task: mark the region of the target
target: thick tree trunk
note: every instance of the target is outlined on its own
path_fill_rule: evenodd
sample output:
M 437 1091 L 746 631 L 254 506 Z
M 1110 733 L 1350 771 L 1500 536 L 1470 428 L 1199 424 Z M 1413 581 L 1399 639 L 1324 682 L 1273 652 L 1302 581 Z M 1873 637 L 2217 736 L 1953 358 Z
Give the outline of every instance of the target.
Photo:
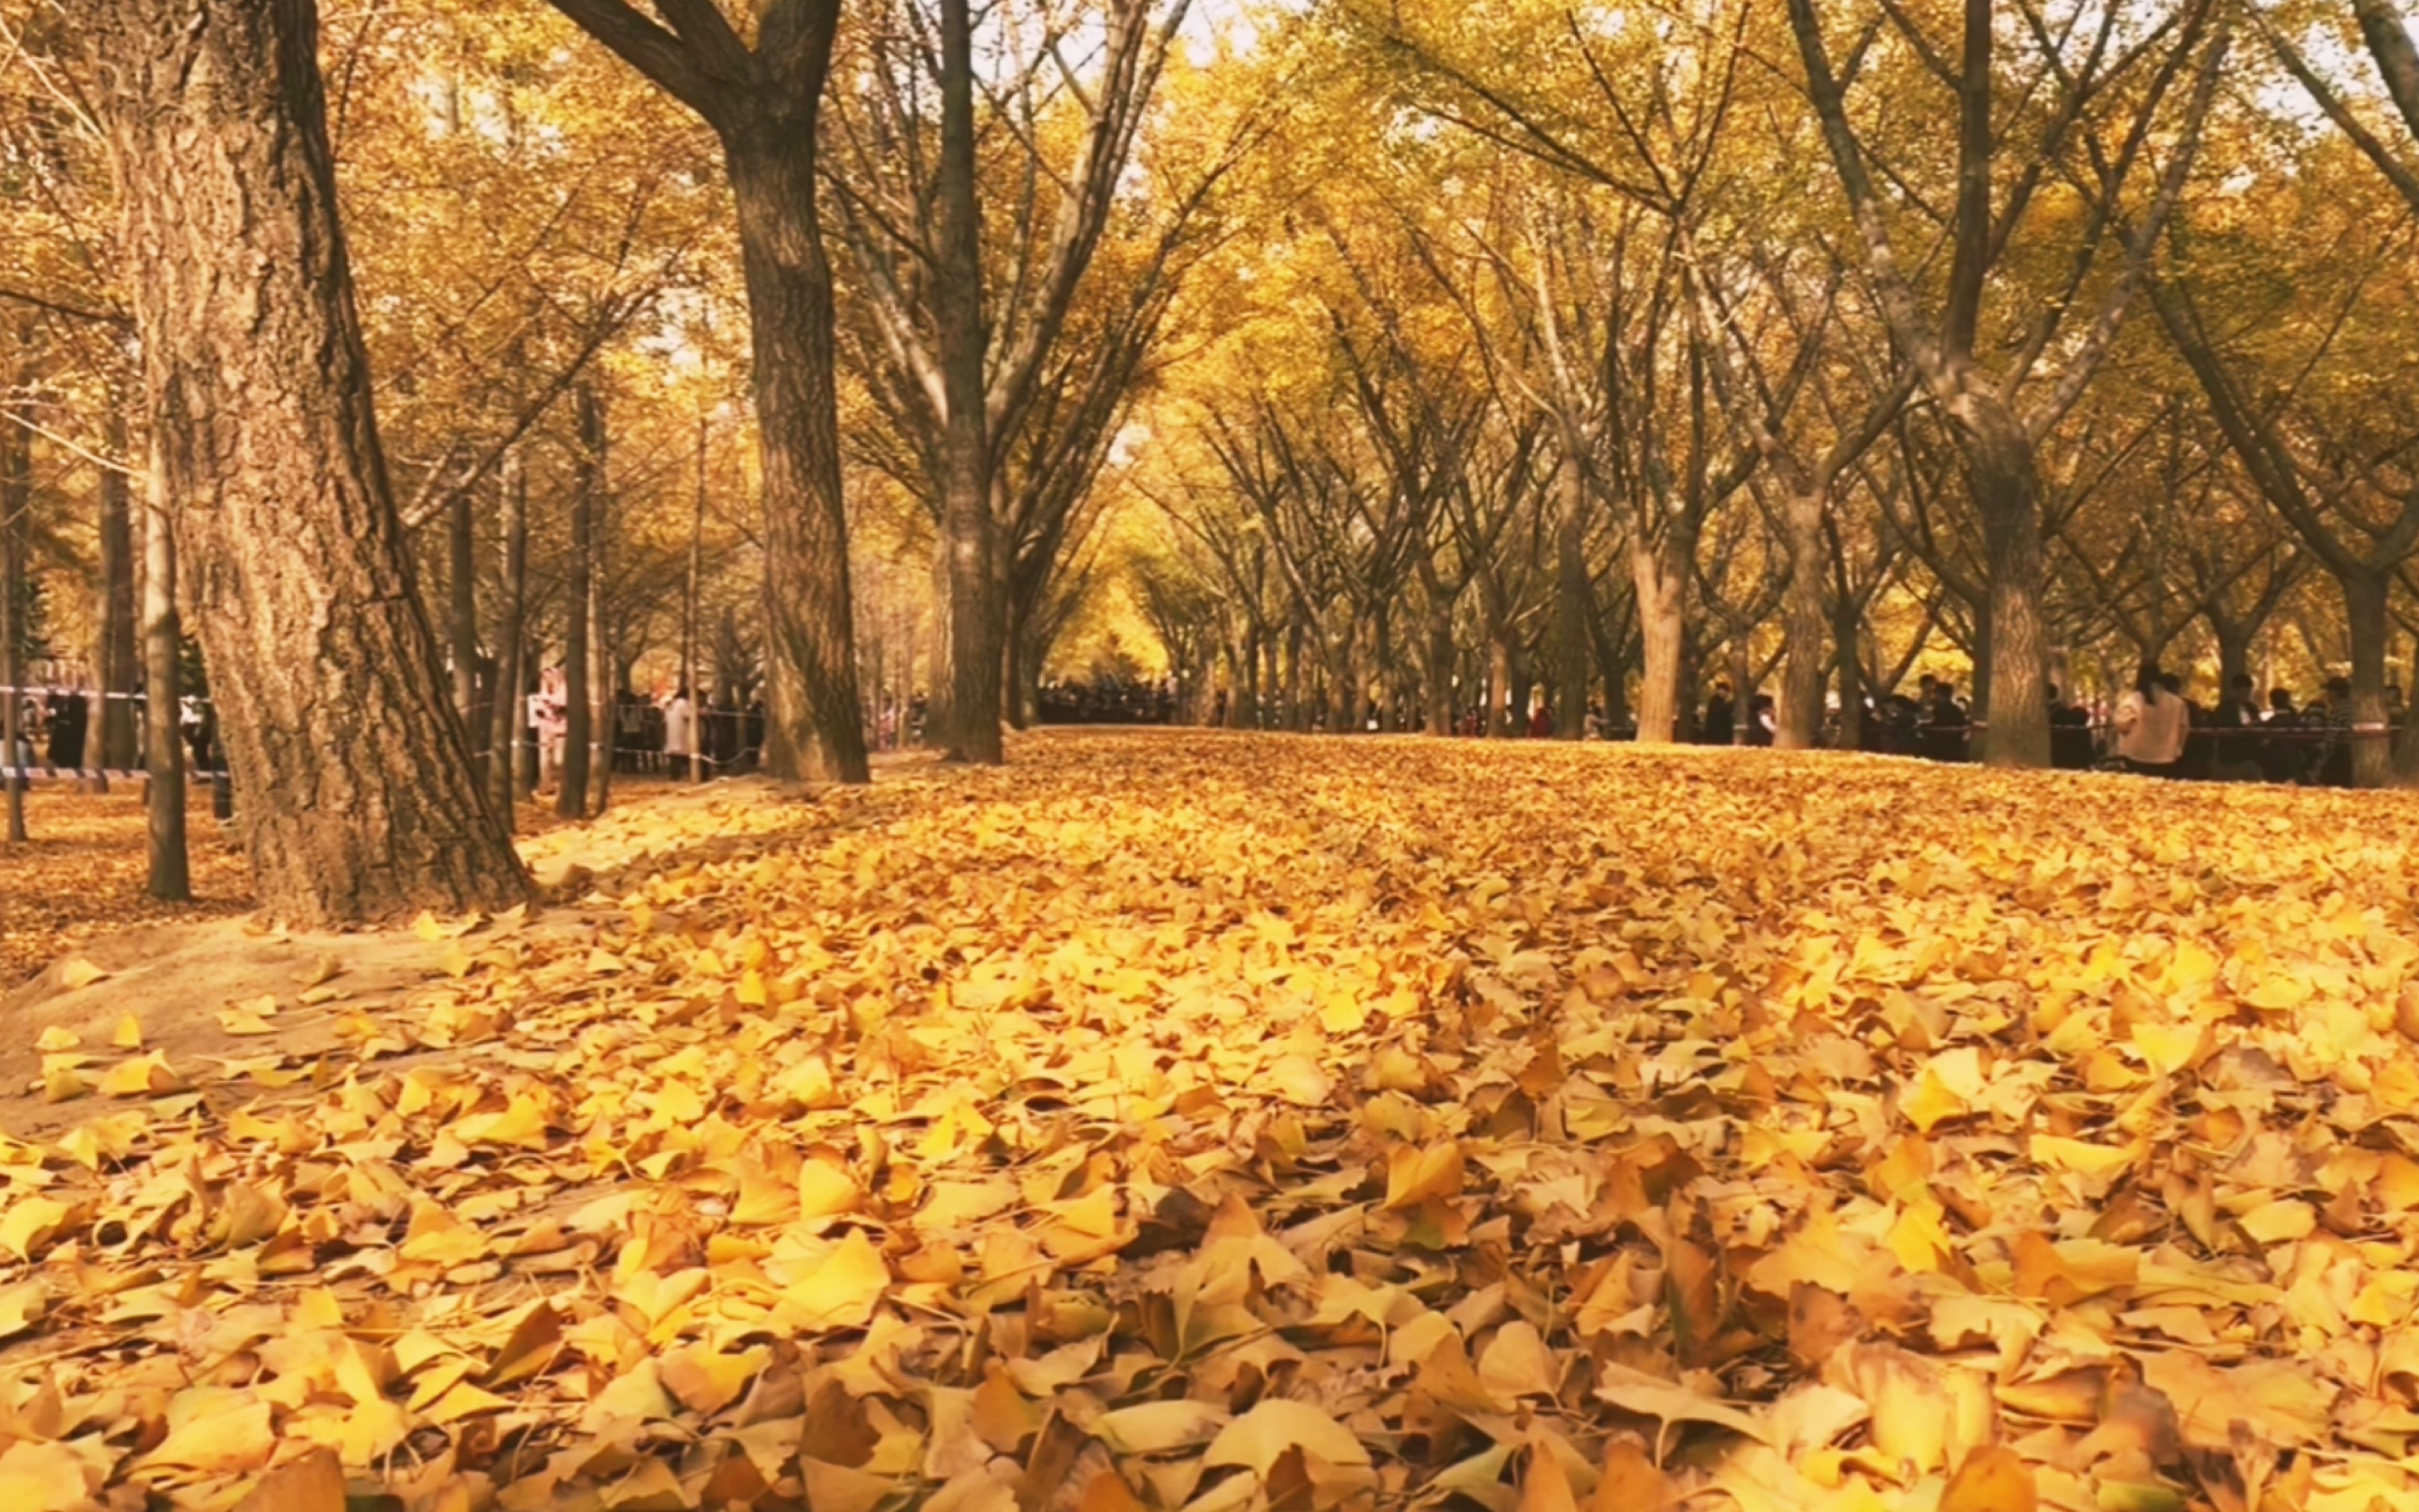
M 313 926 L 516 904 L 530 893 L 508 837 L 470 777 L 466 735 L 446 694 L 437 642 L 420 604 L 373 416 L 372 387 L 339 224 L 311 0 L 105 0 L 91 14 L 125 216 L 124 244 L 156 434 L 163 438 L 183 597 L 209 659 L 220 730 L 243 803 L 239 814 L 258 901 L 269 915 Z
M 501 457 L 500 478 L 503 549 L 496 662 L 489 710 L 488 759 L 484 772 L 489 806 L 508 830 L 512 827 L 517 796 L 517 756 L 525 710 L 528 670 L 524 660 L 527 568 L 527 479 L 524 455 L 517 445 Z
M 1637 739 L 1641 744 L 1668 744 L 1679 739 L 1685 729 L 1682 703 L 1685 692 L 1687 559 L 1674 550 L 1668 536 L 1664 542 L 1639 541 L 1633 548 L 1633 566 L 1644 664 L 1638 702 Z
M 587 813 L 594 722 L 590 692 L 590 659 L 602 649 L 591 646 L 590 634 L 593 521 L 602 489 L 604 426 L 601 403 L 593 384 L 582 382 L 578 388 L 577 419 L 579 446 L 577 481 L 574 486 L 566 587 L 563 606 L 565 639 L 562 688 L 564 734 L 556 806 L 558 816 L 580 818 Z
M 763 609 L 766 630 L 766 771 L 779 780 L 864 782 L 870 776 L 855 661 L 853 609 L 838 436 L 831 272 L 821 238 L 815 182 L 815 121 L 820 88 L 791 101 L 780 118 L 760 110 L 724 141 L 735 197 L 752 332 L 751 372 L 759 424 L 764 514 Z
M 2046 679 L 2048 642 L 2042 607 L 2045 575 L 2038 497 L 2039 482 L 2034 450 L 2019 418 L 1995 397 L 1968 389 L 1951 408 L 1983 533 L 1989 573 L 1988 647 L 1976 674 L 1988 726 L 1983 744 L 1987 764 L 2002 767 L 2047 767 L 2051 757 Z
M 1586 486 L 1579 461 L 1567 441 L 1558 478 L 1556 675 L 1554 688 L 1554 730 L 1558 739 L 1579 740 L 1585 735 L 1591 652 L 1589 631 L 1593 589 L 1584 555 Z
M 1824 686 L 1830 660 L 1825 644 L 1827 623 L 1824 579 L 1827 560 L 1822 528 L 1825 501 L 1821 493 L 1791 496 L 1784 508 L 1791 561 L 1785 610 L 1787 655 L 1779 705 L 1776 748 L 1805 750 L 1820 744 L 1824 709 Z
M 2387 653 L 2391 628 L 2388 599 L 2391 580 L 2380 571 L 2339 575 L 2350 642 L 2353 739 L 2350 755 L 2353 784 L 2364 789 L 2390 786 L 2394 777 L 2394 759 L 2387 735 L 2388 722 L 2384 695 Z
M 139 664 L 136 633 L 135 568 L 130 477 L 116 468 L 103 471 L 99 485 L 100 513 L 99 545 L 100 586 L 98 619 L 100 633 L 96 658 L 100 683 L 99 765 L 119 772 L 133 768 L 140 759 L 133 694 Z M 130 440 L 121 405 L 113 394 L 104 424 L 108 449 L 113 457 L 125 457 Z

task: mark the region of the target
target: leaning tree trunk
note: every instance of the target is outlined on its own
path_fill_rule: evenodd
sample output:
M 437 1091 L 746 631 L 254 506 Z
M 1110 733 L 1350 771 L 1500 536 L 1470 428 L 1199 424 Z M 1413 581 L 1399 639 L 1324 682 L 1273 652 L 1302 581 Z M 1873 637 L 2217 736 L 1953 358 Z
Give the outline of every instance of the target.
M 177 608 L 177 561 L 167 491 L 165 448 L 154 434 L 141 530 L 142 575 L 138 589 L 140 626 L 146 686 L 143 725 L 147 843 L 147 890 L 154 899 L 184 903 L 192 898 L 186 825 L 188 800 L 184 746 L 180 736 L 181 689 L 181 628 Z
M 764 513 L 763 610 L 766 631 L 766 772 L 779 780 L 865 782 L 870 777 L 855 658 L 852 594 L 837 426 L 832 276 L 821 238 L 814 176 L 815 100 L 795 100 L 793 114 L 778 119 L 761 112 L 724 140 L 737 213 L 752 337 L 751 373 L 759 424 Z
M 130 476 L 116 467 L 102 471 L 100 481 L 100 578 L 98 664 L 102 692 L 99 766 L 123 772 L 137 765 L 138 748 L 132 695 L 139 665 L 136 636 L 135 568 Z M 125 457 L 129 443 L 128 427 L 117 397 L 111 395 L 105 426 L 108 448 L 113 457 Z
M 1998 767 L 2047 767 L 2051 758 L 2046 681 L 2048 644 L 2043 610 L 2045 571 L 2038 498 L 2038 471 L 2032 444 L 2014 412 L 1994 396 L 1968 392 L 1951 406 L 1983 534 L 1989 573 L 1988 647 L 1976 676 L 1984 687 L 1985 761 Z
M 2351 669 L 2353 741 L 2350 753 L 2353 786 L 2366 789 L 2389 786 L 2394 779 L 2394 757 L 2385 732 L 2390 729 L 2383 693 L 2391 626 L 2388 609 L 2389 579 L 2383 572 L 2365 571 L 2340 573 L 2339 580 L 2345 600 Z
M 311 0 L 106 0 L 90 10 L 125 218 L 125 254 L 156 432 L 162 440 L 183 595 L 209 661 L 221 732 L 243 802 L 238 817 L 263 910 L 303 925 L 345 924 L 434 909 L 503 908 L 528 898 L 528 882 L 504 830 L 470 777 L 466 736 L 447 696 L 436 639 L 422 609 L 374 420 L 371 381 L 340 228 Z
M 1818 493 L 1794 494 L 1783 506 L 1791 560 L 1785 610 L 1786 659 L 1780 701 L 1776 748 L 1805 750 L 1819 745 L 1822 727 L 1824 686 L 1829 662 L 1825 642 L 1827 623 L 1823 579 L 1828 561 L 1822 532 L 1824 495 Z
M 1660 543 L 1641 539 L 1633 548 L 1633 567 L 1644 663 L 1637 707 L 1637 738 L 1640 744 L 1670 744 L 1682 733 L 1687 559 L 1673 548 L 1674 530 Z
M 517 757 L 526 696 L 527 670 L 523 656 L 527 572 L 527 480 L 523 452 L 516 444 L 501 457 L 500 475 L 503 547 L 496 662 L 489 711 L 488 756 L 485 775 L 490 808 L 508 829 L 512 826 L 517 796 Z

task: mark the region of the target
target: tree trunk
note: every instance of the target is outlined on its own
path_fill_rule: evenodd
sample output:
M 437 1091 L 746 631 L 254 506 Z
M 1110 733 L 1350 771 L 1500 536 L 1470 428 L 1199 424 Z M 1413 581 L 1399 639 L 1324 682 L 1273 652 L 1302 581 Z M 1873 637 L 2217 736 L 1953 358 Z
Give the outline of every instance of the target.
M 1426 729 L 1433 735 L 1451 735 L 1455 725 L 1454 671 L 1456 656 L 1450 604 L 1432 605 L 1426 624 Z
M 220 731 L 244 802 L 239 817 L 263 911 L 304 926 L 341 925 L 414 913 L 506 907 L 528 899 L 528 883 L 505 832 L 470 776 L 467 737 L 446 695 L 437 641 L 421 606 L 375 424 L 371 384 L 340 226 L 311 0 L 107 0 L 93 16 L 125 218 L 124 248 L 156 433 L 162 438 L 183 594 L 209 660 Z
M 26 537 L 30 527 L 31 489 L 31 437 L 14 411 L 0 415 L 0 786 L 6 790 L 6 841 L 14 845 L 28 841 L 24 806 L 28 762 L 22 724 L 25 685 L 23 652 L 27 630 Z
M 1513 649 L 1508 629 L 1498 616 L 1490 616 L 1487 643 L 1487 685 L 1484 726 L 1491 738 L 1507 738 L 1512 734 L 1513 717 L 1510 711 L 1513 695 Z
M 1360 670 L 1358 620 L 1348 619 L 1340 636 L 1331 640 L 1322 636 L 1322 643 L 1329 651 L 1328 665 L 1332 681 L 1329 691 L 1330 729 L 1331 733 L 1359 733 L 1364 722 L 1364 692 Z
M 600 424 L 597 431 L 593 501 L 587 518 L 585 618 L 589 656 L 589 677 L 586 692 L 590 713 L 590 739 L 588 814 L 599 816 L 609 808 L 618 737 L 615 700 L 617 660 L 606 614 L 607 560 L 612 504 L 609 438 L 602 422 L 600 404 Z M 734 755 L 740 742 L 733 739 L 729 748 Z
M 1641 540 L 1633 546 L 1633 566 L 1644 662 L 1637 713 L 1637 738 L 1640 744 L 1671 744 L 1683 734 L 1684 662 L 1686 655 L 1686 594 L 1687 562 L 1672 549 L 1668 536 L 1663 544 Z
M 580 819 L 587 811 L 593 721 L 590 691 L 590 660 L 598 649 L 589 643 L 593 522 L 602 485 L 604 436 L 601 404 L 593 384 L 583 380 L 577 390 L 578 478 L 574 486 L 564 610 L 565 648 L 562 688 L 564 733 L 556 805 L 558 816 Z
M 1776 748 L 1786 749 L 1810 749 L 1820 744 L 1824 709 L 1824 684 L 1830 660 L 1825 644 L 1827 623 L 1824 579 L 1827 558 L 1822 529 L 1825 500 L 1821 493 L 1793 495 L 1784 505 L 1791 561 L 1786 607 L 1787 656 L 1780 701 Z
M 2383 788 L 2393 781 L 2393 754 L 2384 733 L 2389 729 L 2384 694 L 2390 625 L 2389 608 L 2390 579 L 2380 571 L 2339 575 L 2350 642 L 2353 739 L 2350 755 L 2353 785 L 2363 789 Z
M 695 490 L 684 609 L 679 695 L 688 701 L 691 713 L 690 748 L 687 777 L 693 783 L 704 780 L 702 743 L 698 736 L 696 713 L 701 699 L 697 655 L 701 619 L 702 531 L 707 501 L 708 424 L 701 412 L 697 433 Z M 677 780 L 679 772 L 667 773 Z
M 2211 618 L 2212 634 L 2217 645 L 2219 661 L 2219 686 L 2221 699 L 2232 699 L 2236 678 L 2249 674 L 2252 643 L 2257 627 L 2230 621 L 2222 624 Z
M 1586 487 L 1580 462 L 1569 440 L 1558 477 L 1556 676 L 1554 687 L 1554 732 L 1561 740 L 1582 740 L 1586 728 L 1591 644 L 1588 627 L 1593 590 L 1584 554 Z
M 1976 673 L 1987 728 L 1983 744 L 1987 764 L 2001 767 L 2047 767 L 2051 759 L 2046 679 L 2048 643 L 2042 609 L 2044 569 L 2035 454 L 2019 418 L 1995 397 L 1968 390 L 1951 409 L 1983 534 L 1989 573 L 1988 645 Z
M 515 445 L 501 459 L 500 485 L 503 543 L 496 664 L 489 712 L 488 759 L 485 774 L 489 806 L 509 831 L 513 825 L 517 796 L 517 758 L 525 712 L 528 671 L 524 657 L 527 567 L 527 479 L 523 451 Z
M 454 704 L 469 735 L 474 770 L 484 772 L 485 753 L 479 748 L 486 727 L 477 717 L 479 644 L 475 588 L 474 535 L 471 501 L 468 489 L 459 489 L 448 506 L 449 635 Z
M 949 563 L 952 671 L 949 759 L 995 765 L 1004 760 L 1001 725 L 1002 610 L 994 577 L 995 526 L 991 499 L 979 215 L 978 200 L 970 0 L 940 0 L 940 88 L 942 119 L 937 179 L 939 262 L 933 298 L 937 355 L 947 412 L 938 450 L 943 522 L 942 546 Z
M 1733 624 L 1728 640 L 1728 673 L 1733 691 L 1732 744 L 1737 748 L 1751 745 L 1754 727 L 1752 708 L 1756 692 L 1752 653 L 1751 626 L 1743 621 Z
M 1004 712 L 1015 730 L 1030 730 L 1039 720 L 1038 680 L 1040 657 L 1029 642 L 1034 634 L 1033 615 L 1023 595 L 1011 588 L 1000 595 L 1004 610 L 1004 632 L 1001 638 L 1005 681 Z M 1034 674 L 1028 682 L 1028 665 Z
M 724 142 L 735 198 L 752 333 L 751 373 L 759 424 L 764 514 L 763 610 L 766 631 L 766 771 L 779 780 L 865 782 L 871 779 L 855 662 L 853 608 L 838 435 L 831 273 L 822 240 L 816 195 L 814 137 L 819 86 L 778 119 L 760 110 Z
M 141 638 L 145 667 L 144 729 L 148 892 L 153 898 L 172 902 L 189 902 L 192 896 L 186 827 L 187 784 L 184 746 L 180 736 L 181 689 L 181 630 L 177 605 L 177 555 L 172 529 L 165 447 L 156 432 L 152 440 L 141 528 L 142 574 L 138 591 Z
M 1284 646 L 1283 695 L 1285 707 L 1285 727 L 1298 733 L 1307 732 L 1310 717 L 1302 668 L 1303 626 L 1299 617 L 1289 620 Z
M 123 772 L 136 766 L 139 757 L 133 694 L 139 664 L 136 636 L 135 567 L 130 477 L 116 468 L 104 470 L 100 480 L 100 577 L 98 667 L 102 695 L 100 716 L 100 766 Z M 129 445 L 128 428 L 120 402 L 113 393 L 105 422 L 106 445 L 112 457 L 124 458 Z
M 1833 651 L 1840 704 L 1838 748 L 1844 750 L 1861 749 L 1864 711 L 1863 670 L 1857 640 L 1859 626 L 1855 609 L 1844 602 L 1837 606 L 1832 624 Z

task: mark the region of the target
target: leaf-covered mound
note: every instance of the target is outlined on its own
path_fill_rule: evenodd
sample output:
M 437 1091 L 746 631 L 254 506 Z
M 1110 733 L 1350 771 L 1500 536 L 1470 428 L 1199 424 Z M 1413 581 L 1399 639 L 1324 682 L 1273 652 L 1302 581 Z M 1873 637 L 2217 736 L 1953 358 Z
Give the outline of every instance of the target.
M 239 1003 L 158 996 L 132 1023 L 50 1024 L 14 1103 L 0 1221 L 0 1486 L 10 1512 L 165 1499 L 315 1512 L 383 1489 L 402 1508 L 688 1507 L 1051 1512 L 1455 1504 L 1495 1512 L 1703 1508 L 2401 1508 L 2418 1502 L 2419 994 L 2408 802 L 1740 753 L 1186 735 L 1035 739 L 1005 772 L 935 772 L 798 804 L 752 788 L 652 805 L 537 842 L 593 870 L 594 893 L 535 922 L 423 920 L 424 983 L 352 1000 L 341 951 Z M 161 1034 L 210 1018 L 244 1053 L 179 1063 Z

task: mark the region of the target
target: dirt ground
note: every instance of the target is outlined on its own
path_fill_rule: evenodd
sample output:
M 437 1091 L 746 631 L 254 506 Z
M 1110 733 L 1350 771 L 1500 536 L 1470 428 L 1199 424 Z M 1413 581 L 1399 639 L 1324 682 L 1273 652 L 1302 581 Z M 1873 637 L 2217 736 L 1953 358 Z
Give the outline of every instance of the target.
M 252 905 L 249 876 L 233 828 L 212 819 L 208 793 L 197 789 L 189 812 L 189 848 L 194 901 L 189 904 L 163 903 L 147 896 L 143 799 L 139 785 L 120 784 L 105 795 L 76 792 L 62 786 L 38 786 L 27 796 L 28 844 L 19 847 L 0 843 L 0 996 L 59 959 L 108 935 L 163 924 L 193 922 L 241 915 Z M 541 835 L 564 823 L 548 806 L 525 802 L 516 818 L 517 834 Z M 616 794 L 632 798 L 673 792 L 674 784 L 622 777 L 616 781 Z

